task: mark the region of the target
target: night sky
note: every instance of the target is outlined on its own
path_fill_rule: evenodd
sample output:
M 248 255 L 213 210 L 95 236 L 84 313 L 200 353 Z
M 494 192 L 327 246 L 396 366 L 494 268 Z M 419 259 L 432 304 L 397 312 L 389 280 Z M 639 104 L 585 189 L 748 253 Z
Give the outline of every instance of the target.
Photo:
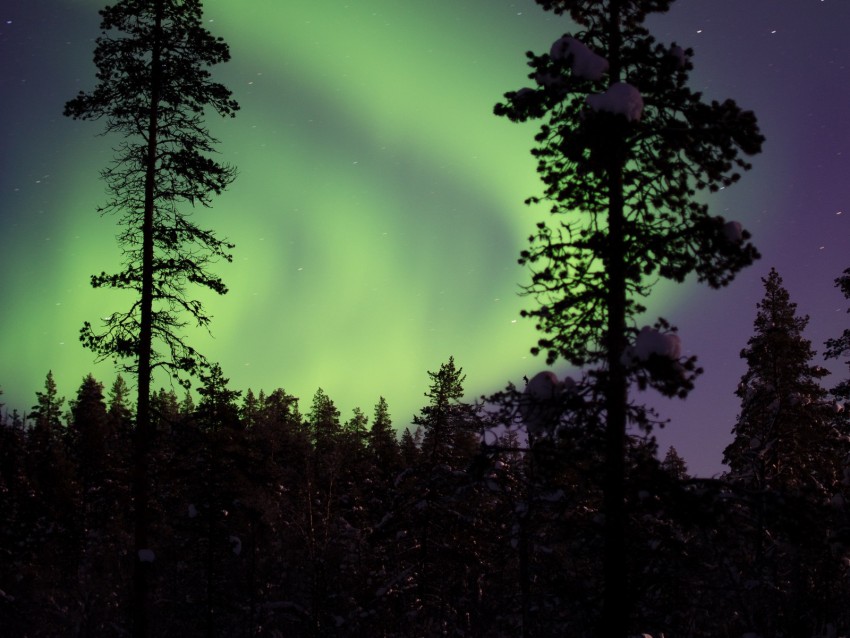
M 434 0 L 423 4 L 388 0 L 206 0 L 207 28 L 230 43 L 233 61 L 213 71 L 243 107 L 235 120 L 209 122 L 224 160 L 238 166 L 239 178 L 198 220 L 236 243 L 233 263 L 219 267 L 231 293 L 208 300 L 213 336 L 190 334 L 191 343 L 220 364 L 235 390 L 281 388 L 300 397 L 304 412 L 320 386 L 348 418 L 355 405 L 370 414 L 380 395 L 387 397 L 395 425 L 403 428 L 426 400 L 427 370 L 435 370 L 451 356 L 465 369 L 469 399 L 498 389 L 546 367 L 527 352 L 537 339 L 531 323 L 518 315 L 531 301 L 516 294 L 529 275 L 515 262 L 532 225 L 545 216 L 545 206 L 526 208 L 523 199 L 540 191 L 529 150 L 536 125 L 516 125 L 491 114 L 503 93 L 527 85 L 524 51 L 543 52 L 573 25 L 545 12 L 530 0 Z M 767 144 L 739 185 L 706 199 L 715 213 L 744 222 L 764 258 L 719 292 L 693 283 L 657 287 L 646 324 L 660 313 L 679 327 L 685 353 L 697 355 L 706 372 L 687 402 L 650 399 L 673 423 L 658 436 L 663 450 L 673 443 L 697 475 L 718 473 L 739 404 L 733 393 L 744 368 L 738 354 L 750 336 L 763 276 L 775 265 L 800 312 L 812 316 L 807 334 L 818 351 L 850 322 L 833 281 L 850 263 L 850 2 L 843 0 L 679 0 L 668 14 L 650 20 L 654 36 L 696 50 L 691 85 L 709 98 L 731 98 L 756 113 Z M 112 363 L 99 363 L 77 342 L 80 325 L 125 305 L 126 297 L 89 287 L 90 274 L 115 268 L 119 260 L 114 221 L 95 212 L 106 197 L 97 173 L 110 162 L 115 138 L 98 137 L 101 124 L 62 118 L 64 102 L 95 84 L 92 54 L 102 0 L 5 0 L 0 11 L 0 273 L 0 385 L 7 408 L 29 409 L 51 368 L 63 395 L 71 397 L 88 371 L 108 384 L 114 376 Z M 847 371 L 833 362 L 829 385 Z

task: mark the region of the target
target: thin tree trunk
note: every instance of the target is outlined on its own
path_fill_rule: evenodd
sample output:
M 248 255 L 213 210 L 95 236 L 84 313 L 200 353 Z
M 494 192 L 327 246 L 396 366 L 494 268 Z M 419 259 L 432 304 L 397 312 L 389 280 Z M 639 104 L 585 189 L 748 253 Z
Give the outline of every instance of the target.
M 622 201 L 620 197 L 618 212 L 613 204 L 609 221 L 612 255 L 609 271 L 608 372 L 608 384 L 606 390 L 606 446 L 603 509 L 605 515 L 604 592 L 602 619 L 603 630 L 601 635 L 607 638 L 623 638 L 626 634 L 628 615 L 627 596 L 628 592 L 625 541 L 625 472 L 626 430 L 628 391 L 626 373 L 621 359 L 625 337 L 625 282 L 623 256 Z M 617 178 L 612 174 L 612 182 Z
M 142 273 L 138 359 L 138 387 L 133 486 L 135 548 L 132 609 L 133 619 L 132 629 L 134 638 L 147 638 L 150 632 L 149 597 L 151 563 L 142 559 L 141 550 L 149 550 L 148 520 L 149 482 L 149 462 L 152 434 L 151 430 L 150 397 L 152 362 L 152 320 L 154 260 L 154 240 L 153 236 L 155 201 L 155 189 L 159 102 L 161 90 L 161 39 L 163 11 L 162 0 L 155 0 L 155 19 L 151 63 L 151 96 L 148 129 L 143 221 Z
M 604 482 L 603 509 L 605 515 L 603 572 L 604 576 L 604 594 L 599 636 L 606 638 L 626 638 L 629 614 L 625 538 L 625 467 L 628 382 L 622 357 L 626 344 L 626 244 L 624 232 L 623 162 L 619 139 L 609 158 L 608 181 L 609 207 L 608 221 L 609 241 L 607 266 L 608 282 L 608 320 L 606 340 L 607 352 L 608 383 L 606 389 L 606 462 Z M 609 28 L 609 45 L 610 83 L 619 82 L 621 73 L 619 55 L 621 45 L 619 1 L 612 0 Z

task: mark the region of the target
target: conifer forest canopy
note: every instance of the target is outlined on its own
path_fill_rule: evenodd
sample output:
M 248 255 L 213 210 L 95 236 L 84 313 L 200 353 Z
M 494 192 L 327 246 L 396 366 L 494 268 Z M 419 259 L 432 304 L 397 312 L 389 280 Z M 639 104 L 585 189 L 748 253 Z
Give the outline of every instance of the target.
M 546 209 L 523 207 L 522 200 L 541 191 L 530 153 L 534 124 L 515 126 L 493 116 L 492 108 L 506 90 L 528 83 L 525 50 L 541 52 L 572 27 L 568 19 L 543 12 L 532 0 L 438 0 L 425 4 L 372 0 L 350 2 L 206 0 L 205 19 L 231 46 L 232 61 L 215 72 L 243 107 L 237 120 L 210 123 L 223 159 L 239 168 L 239 178 L 204 214 L 203 223 L 236 244 L 233 263 L 219 268 L 230 294 L 206 300 L 213 337 L 193 333 L 191 340 L 240 389 L 282 387 L 306 404 L 320 386 L 347 417 L 355 405 L 368 409 L 385 395 L 396 427 L 404 427 L 422 404 L 427 375 L 452 355 L 467 375 L 467 397 L 488 393 L 546 367 L 528 352 L 536 340 L 532 323 L 518 317 L 528 302 L 516 294 L 529 275 L 515 262 L 530 230 Z M 726 289 L 712 291 L 692 285 L 661 288 L 649 312 L 678 324 L 685 352 L 697 355 L 706 372 L 687 402 L 659 405 L 674 424 L 659 437 L 674 444 L 696 474 L 717 472 L 738 405 L 733 394 L 746 364 L 737 356 L 751 334 L 754 303 L 762 297 L 762 278 L 775 265 L 801 311 L 812 316 L 807 335 L 816 350 L 847 325 L 846 304 L 832 282 L 850 263 L 850 45 L 846 37 L 850 5 L 842 0 L 778 2 L 771 0 L 678 0 L 669 13 L 649 20 L 655 38 L 695 49 L 692 86 L 713 100 L 732 96 L 742 108 L 755 110 L 767 143 L 746 180 L 707 201 L 716 213 L 745 223 L 763 257 Z M 0 317 L 0 384 L 6 406 L 27 410 L 50 368 L 63 394 L 70 395 L 88 371 L 107 383 L 113 374 L 110 362 L 97 365 L 77 341 L 81 323 L 109 313 L 122 300 L 89 287 L 89 276 L 118 264 L 114 222 L 95 213 L 105 196 L 97 173 L 111 159 L 113 140 L 95 135 L 96 127 L 62 118 L 64 100 L 92 84 L 91 52 L 101 0 L 7 0 L 0 9 L 0 47 L 5 65 L 0 81 L 0 267 L 4 305 Z

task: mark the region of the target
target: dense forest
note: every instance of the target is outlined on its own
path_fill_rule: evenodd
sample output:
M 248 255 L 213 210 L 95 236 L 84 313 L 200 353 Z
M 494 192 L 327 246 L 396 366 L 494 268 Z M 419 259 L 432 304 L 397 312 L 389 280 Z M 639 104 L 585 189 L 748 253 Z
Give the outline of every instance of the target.
M 548 404 L 529 401 L 528 387 L 472 403 L 463 402 L 464 371 L 451 359 L 426 377 L 424 407 L 397 439 L 387 402 L 380 398 L 371 415 L 356 408 L 347 420 L 321 389 L 305 407 L 283 389 L 256 393 L 231 389 L 218 367 L 205 377 L 196 398 L 161 389 L 153 394 L 151 548 L 143 560 L 152 561 L 151 631 L 158 636 L 589 636 L 601 606 L 603 443 L 600 429 L 582 416 L 584 399 L 566 382 Z M 730 469 L 721 478 L 692 478 L 674 448 L 658 454 L 651 438 L 636 431 L 628 439 L 626 492 L 630 631 L 655 636 L 839 636 L 850 630 L 850 426 L 846 418 L 847 381 L 828 391 L 819 382 L 825 375 L 803 333 L 808 317 L 798 315 L 777 273 L 771 272 L 757 308 L 754 333 L 741 354 L 749 365 L 737 392 L 741 407 L 724 459 Z M 8 636 L 124 636 L 133 563 L 129 488 L 133 415 L 128 385 L 119 377 L 108 391 L 89 374 L 71 400 L 64 401 L 49 374 L 27 418 L 6 411 L 0 431 L 0 625 Z M 827 355 L 846 356 L 849 332 L 827 344 Z

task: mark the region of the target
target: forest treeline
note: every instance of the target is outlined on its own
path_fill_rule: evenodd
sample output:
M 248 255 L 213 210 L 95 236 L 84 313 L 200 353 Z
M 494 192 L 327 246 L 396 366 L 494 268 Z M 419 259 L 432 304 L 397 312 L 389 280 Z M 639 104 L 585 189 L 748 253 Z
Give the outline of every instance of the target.
M 204 378 L 195 400 L 166 389 L 153 393 L 151 548 L 141 559 L 152 563 L 151 632 L 158 636 L 590 636 L 602 602 L 604 428 L 580 417 L 582 400 L 567 386 L 545 411 L 550 422 L 526 435 L 529 394 L 516 388 L 482 403 L 463 402 L 464 371 L 451 359 L 429 375 L 424 405 L 399 440 L 383 397 L 369 415 L 357 408 L 346 421 L 322 389 L 307 407 L 283 390 L 235 392 L 216 365 Z M 719 478 L 692 478 L 674 448 L 659 456 L 651 437 L 633 432 L 628 441 L 626 505 L 631 631 L 656 636 L 837 636 L 850 628 L 848 565 L 850 558 L 850 449 L 843 382 L 830 392 L 819 382 L 825 375 L 803 333 L 808 319 L 798 315 L 777 273 L 770 272 L 757 311 L 754 334 L 741 354 L 749 365 L 737 392 L 742 408 L 724 459 L 731 469 Z M 0 432 L 0 625 L 8 636 L 125 636 L 134 558 L 129 483 L 133 421 L 131 391 L 120 376 L 108 391 L 89 374 L 67 403 L 49 375 L 27 420 L 5 414 Z M 828 343 L 827 354 L 845 353 L 841 337 Z

